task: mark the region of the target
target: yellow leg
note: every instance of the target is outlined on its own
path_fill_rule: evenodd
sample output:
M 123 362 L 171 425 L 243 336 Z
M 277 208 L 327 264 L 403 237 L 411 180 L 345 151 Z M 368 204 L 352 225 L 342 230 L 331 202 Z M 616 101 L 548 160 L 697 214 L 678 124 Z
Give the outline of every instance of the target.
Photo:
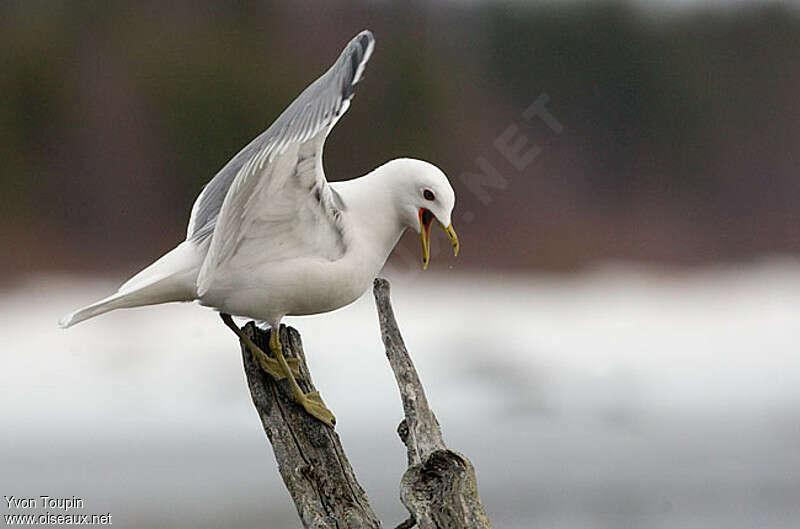
M 270 357 L 263 351 L 246 335 L 241 330 L 233 321 L 229 314 L 221 313 L 220 315 L 224 323 L 237 334 L 240 340 L 246 345 L 261 368 L 263 370 L 277 380 L 281 380 L 286 377 L 285 372 L 280 363 L 276 360 Z M 289 367 L 288 371 L 296 376 L 300 376 L 298 364 L 298 359 L 289 359 L 285 362 Z
M 308 413 L 322 422 L 332 427 L 335 425 L 335 418 L 331 411 L 326 407 L 319 393 L 315 391 L 307 394 L 303 393 L 296 380 L 283 354 L 279 336 L 279 325 L 274 325 L 271 330 L 270 339 L 270 349 L 288 378 L 291 391 L 293 397 Z

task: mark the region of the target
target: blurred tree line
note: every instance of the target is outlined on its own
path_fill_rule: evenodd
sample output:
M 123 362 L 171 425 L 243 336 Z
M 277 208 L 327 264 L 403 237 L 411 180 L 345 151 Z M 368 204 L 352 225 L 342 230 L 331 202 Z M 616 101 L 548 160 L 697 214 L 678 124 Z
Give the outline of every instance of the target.
M 4 258 L 0 267 L 5 278 L 37 270 L 105 270 L 117 267 L 133 272 L 182 239 L 191 204 L 204 183 L 247 142 L 264 129 L 303 88 L 327 68 L 350 37 L 365 27 L 374 30 L 378 45 L 351 108 L 326 144 L 326 171 L 331 181 L 359 175 L 394 157 L 411 156 L 434 161 L 450 175 L 459 198 L 454 221 L 465 243 L 456 267 L 572 270 L 599 259 L 630 259 L 675 264 L 694 264 L 800 252 L 800 186 L 796 159 L 800 112 L 800 17 L 793 8 L 775 5 L 649 13 L 645 5 L 601 2 L 534 5 L 507 3 L 348 2 L 332 4 L 257 2 L 64 2 L 6 1 L 0 4 L 0 200 L 5 220 L 0 228 Z M 542 152 L 521 172 L 508 163 L 493 144 L 511 124 Z M 505 189 L 489 189 L 492 201 L 486 205 L 465 188 L 459 175 L 478 170 L 477 157 L 486 158 L 507 180 Z M 541 122 L 522 120 L 521 113 L 542 93 L 550 97 L 549 109 L 565 129 L 556 135 Z

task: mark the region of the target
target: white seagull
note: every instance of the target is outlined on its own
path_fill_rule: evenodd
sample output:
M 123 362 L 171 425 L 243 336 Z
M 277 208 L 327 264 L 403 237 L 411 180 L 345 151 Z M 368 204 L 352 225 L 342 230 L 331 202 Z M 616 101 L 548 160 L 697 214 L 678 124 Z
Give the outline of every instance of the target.
M 271 333 L 270 348 L 275 358 L 270 358 L 245 336 L 233 322 L 230 314 L 264 321 L 277 331 L 283 316 L 319 314 L 348 305 L 365 292 L 408 227 L 420 232 L 425 269 L 430 259 L 430 227 L 435 218 L 449 234 L 456 256 L 460 245 L 450 220 L 456 196 L 444 172 L 428 162 L 411 159 L 393 159 L 364 176 L 347 181 L 327 183 L 321 162 L 325 138 L 347 108 L 374 47 L 374 36 L 365 30 L 349 42 L 333 66 L 301 93 L 270 127 L 241 150 L 206 185 L 194 203 L 185 240 L 122 285 L 115 294 L 69 314 L 58 323 L 65 328 L 111 310 L 180 301 L 195 301 L 219 311 L 223 320 L 251 350 L 263 369 L 277 379 L 288 378 L 294 399 L 312 415 L 330 426 L 336 421 L 317 393 L 303 394 L 295 380 L 296 365 L 283 357 L 278 332 Z

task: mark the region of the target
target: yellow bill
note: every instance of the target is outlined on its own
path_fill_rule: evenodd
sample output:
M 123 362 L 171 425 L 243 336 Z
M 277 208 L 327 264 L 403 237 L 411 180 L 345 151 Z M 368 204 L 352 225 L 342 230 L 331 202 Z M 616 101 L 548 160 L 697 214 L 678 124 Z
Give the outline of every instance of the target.
M 423 258 L 423 269 L 427 269 L 430 259 L 430 230 L 434 216 L 428 209 L 422 208 L 419 210 L 420 232 L 420 237 L 422 246 Z M 459 240 L 452 224 L 445 226 L 440 222 L 439 223 L 447 234 L 451 242 L 455 256 L 457 256 L 460 248 Z

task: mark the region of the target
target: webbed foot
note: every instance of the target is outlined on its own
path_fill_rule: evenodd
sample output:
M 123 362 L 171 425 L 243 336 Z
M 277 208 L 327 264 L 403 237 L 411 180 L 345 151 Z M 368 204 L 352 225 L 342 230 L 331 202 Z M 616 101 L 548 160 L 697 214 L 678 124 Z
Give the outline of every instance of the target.
M 307 413 L 331 427 L 335 426 L 336 420 L 333 414 L 325 405 L 318 391 L 314 391 L 306 394 L 295 395 L 295 400 L 304 408 Z

